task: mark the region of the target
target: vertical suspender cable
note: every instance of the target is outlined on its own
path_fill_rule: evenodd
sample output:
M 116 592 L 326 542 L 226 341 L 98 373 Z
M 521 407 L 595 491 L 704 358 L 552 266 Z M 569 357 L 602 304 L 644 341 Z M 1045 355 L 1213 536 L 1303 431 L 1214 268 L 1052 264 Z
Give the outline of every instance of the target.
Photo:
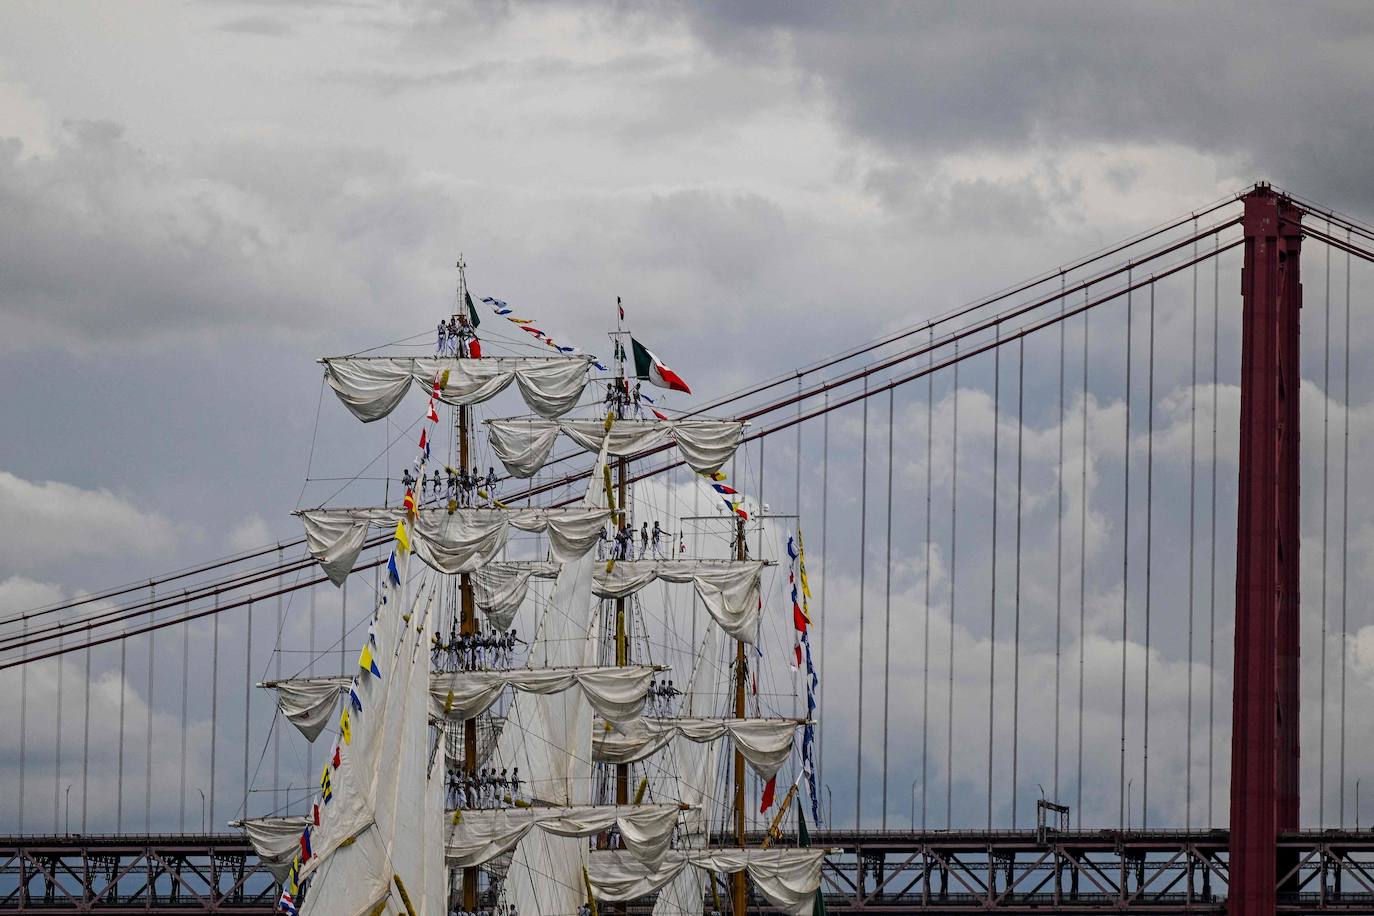
M 1329 416 L 1330 394 L 1331 245 L 1325 245 L 1323 379 L 1322 383 L 1323 407 L 1321 546 L 1320 636 L 1319 689 L 1318 812 L 1318 828 L 1324 827 L 1326 726 L 1327 705 L 1326 698 L 1328 639 L 1328 542 Z M 1326 232 L 1330 233 L 1329 219 Z
M 90 689 L 92 678 L 92 649 L 88 647 L 85 651 L 85 692 L 83 724 L 82 779 L 81 832 L 84 836 L 87 832 L 87 825 L 89 794 L 90 729 Z
M 282 577 L 279 573 L 277 579 L 278 593 L 276 601 L 276 643 L 274 647 L 275 678 L 280 680 L 282 675 L 282 660 L 281 645 L 284 623 L 282 588 Z M 272 813 L 278 813 L 280 806 L 278 793 L 280 789 L 280 755 L 281 729 L 276 727 L 275 712 L 272 731 L 273 745 L 273 778 Z M 277 550 L 277 563 L 279 570 L 282 565 L 283 553 L 280 543 Z M 378 569 L 374 566 L 374 596 L 377 592 Z
M 922 675 L 921 795 L 921 828 L 923 832 L 927 827 L 928 799 L 927 785 L 928 765 L 929 680 L 930 660 L 931 587 L 932 532 L 933 412 L 934 373 L 927 374 L 926 474 L 925 491 L 924 599 L 924 621 Z M 929 334 L 933 346 L 933 328 Z
M 1120 723 L 1119 786 L 1119 821 L 1123 830 L 1126 822 L 1126 713 L 1129 586 L 1130 520 L 1130 431 L 1132 362 L 1133 291 L 1128 291 L 1126 309 L 1124 413 L 1123 470 L 1122 591 Z M 1132 284 L 1131 271 L 1127 269 L 1128 284 Z
M 993 449 L 991 492 L 992 497 L 989 618 L 989 680 L 987 736 L 987 830 L 992 829 L 995 738 L 995 712 L 997 613 L 998 536 L 1000 429 L 1000 345 L 995 345 L 993 350 L 994 360 L 993 421 L 992 427 Z M 995 330 L 995 340 L 1000 340 L 1000 324 Z
M 826 640 L 825 636 L 826 600 L 826 587 L 828 579 L 828 558 L 827 545 L 828 523 L 828 470 L 829 412 L 827 408 L 822 418 L 823 433 L 821 529 L 821 560 L 820 607 L 817 623 L 819 639 L 818 661 L 821 671 L 826 671 L 825 662 Z M 822 731 L 826 722 L 825 707 L 827 678 L 821 678 L 818 703 Z M 818 740 L 819 751 L 818 768 L 821 784 L 826 785 L 824 781 L 825 740 Z M 828 408 L 828 392 L 824 399 L 824 404 Z
M 885 575 L 885 612 L 883 704 L 882 796 L 882 827 L 887 828 L 890 693 L 891 599 L 892 515 L 893 492 L 894 419 L 895 389 L 889 389 L 888 431 L 889 435 L 888 449 L 887 516 Z
M 1064 475 L 1065 370 L 1066 320 L 1059 323 L 1058 400 L 1058 421 L 1057 426 L 1058 462 L 1056 478 L 1056 548 L 1055 603 L 1055 655 L 1053 779 L 1052 784 L 1054 801 L 1059 804 L 1060 798 L 1061 696 L 1062 652 L 1062 576 L 1063 554 Z M 1063 299 L 1065 280 L 1061 273 L 1061 295 L 1060 308 L 1062 313 L 1065 305 Z
M 218 702 L 218 683 L 220 614 L 213 614 L 211 672 L 212 676 L 211 695 L 210 763 L 208 809 L 208 823 L 215 823 L 216 779 L 217 772 Z M 219 604 L 219 595 L 216 591 L 214 602 L 216 609 Z
M 952 827 L 952 792 L 954 708 L 955 619 L 957 588 L 957 520 L 959 367 L 957 360 L 954 365 L 953 386 L 953 413 L 951 447 L 952 453 L 951 472 L 950 585 L 947 715 L 946 770 L 946 828 Z M 955 347 L 955 358 L 959 354 L 957 341 Z
M 179 796 L 179 829 L 184 833 L 186 829 L 185 822 L 186 810 L 189 709 L 189 648 L 190 624 L 181 624 L 183 639 L 183 654 L 181 698 L 180 771 Z
M 1347 575 L 1348 569 L 1349 443 L 1350 438 L 1349 417 L 1352 406 L 1350 383 L 1351 287 L 1350 283 L 1351 257 L 1347 250 L 1345 286 L 1345 330 L 1343 342 L 1344 357 L 1344 380 L 1343 391 L 1346 403 L 1343 417 L 1342 516 L 1341 615 L 1340 714 L 1339 776 L 1340 781 L 1341 827 L 1345 825 L 1344 790 L 1345 785 L 1347 688 L 1347 655 L 1346 648 L 1348 629 Z M 1347 243 L 1352 232 L 1347 227 Z
M 153 728 L 155 653 L 155 630 L 148 632 L 148 650 L 146 738 L 145 759 L 145 834 L 151 834 Z M 150 582 L 150 601 L 155 601 L 155 587 Z
M 243 757 L 243 799 L 241 815 L 244 819 L 250 816 L 248 805 L 250 792 L 249 749 L 251 730 L 251 706 L 253 678 L 252 652 L 253 638 L 253 604 L 251 600 L 247 607 L 247 614 L 245 660 L 245 695 Z
M 1209 603 L 1208 702 L 1207 827 L 1213 826 L 1214 774 L 1215 679 L 1216 604 L 1217 452 L 1219 356 L 1219 302 L 1220 238 L 1217 234 L 1214 238 L 1215 249 L 1212 263 L 1214 268 L 1212 394 L 1211 413 L 1212 417 L 1209 537 Z
M 801 530 L 802 507 L 801 498 L 801 461 L 802 439 L 802 423 L 797 421 L 796 428 L 795 457 L 795 466 L 794 477 L 795 481 L 794 508 L 797 530 Z M 799 710 L 798 683 L 799 676 L 804 677 L 804 666 L 798 665 L 792 676 L 792 717 L 797 719 Z M 802 388 L 800 375 L 797 380 L 798 393 L 797 406 L 797 417 L 801 416 L 802 409 L 800 396 Z
M 1155 370 L 1155 285 L 1153 281 L 1150 286 L 1148 348 L 1147 395 L 1146 542 L 1145 556 L 1144 637 L 1143 753 L 1142 766 L 1142 829 L 1148 828 L 1150 702 L 1152 579 L 1153 487 L 1154 378 Z
M 1194 690 L 1195 570 L 1196 486 L 1196 423 L 1197 389 L 1198 263 L 1192 266 L 1191 345 L 1189 467 L 1189 503 L 1187 633 L 1187 671 L 1185 733 L 1185 829 L 1192 829 L 1192 772 L 1193 768 L 1192 731 Z M 1199 242 L 1194 240 L 1194 260 L 1198 256 Z M 1198 232 L 1195 218 L 1194 223 L 1194 236 Z
M 55 725 L 55 753 L 53 771 L 53 834 L 61 831 L 60 809 L 61 783 L 62 737 L 63 698 L 65 659 L 59 655 L 55 660 L 57 667 L 57 687 Z M 62 636 L 59 632 L 57 645 L 60 649 L 62 643 Z
M 116 814 L 116 833 L 122 833 L 124 756 L 125 736 L 125 722 L 127 687 L 127 641 L 120 640 L 120 673 L 119 686 L 120 690 L 117 765 Z
M 17 832 L 22 834 L 24 830 L 24 813 L 27 796 L 26 787 L 26 764 L 27 750 L 26 746 L 27 726 L 27 680 L 28 664 L 20 666 L 21 693 L 20 712 L 19 772 L 17 800 L 18 811 L 17 822 Z M 27 637 L 28 622 L 26 617 L 22 624 L 22 636 Z M 23 659 L 27 657 L 27 641 L 21 649 Z M 123 646 L 121 640 L 121 652 Z
M 1019 646 L 1021 623 L 1021 573 L 1023 469 L 1024 411 L 1024 351 L 1025 337 L 1018 340 L 1017 455 L 1014 600 L 1012 744 L 1011 829 L 1017 828 L 1019 761 L 1019 679 L 1020 669 Z
M 1084 698 L 1085 681 L 1086 623 L 1086 569 L 1087 565 L 1086 534 L 1088 492 L 1087 488 L 1089 397 L 1089 324 L 1090 311 L 1085 309 L 1083 327 L 1081 447 L 1080 488 L 1080 538 L 1078 698 L 1076 769 L 1076 799 L 1075 804 L 1076 826 L 1081 827 L 1082 820 L 1083 788 Z M 1087 303 L 1089 296 L 1089 289 L 1084 289 L 1084 298 Z
M 861 477 L 860 500 L 858 628 L 859 632 L 858 656 L 857 727 L 855 783 L 856 803 L 856 829 L 861 823 L 861 808 L 863 777 L 863 720 L 865 640 L 866 558 L 866 534 L 867 488 L 868 402 L 866 396 L 862 402 Z M 867 391 L 867 377 L 863 383 L 863 390 Z

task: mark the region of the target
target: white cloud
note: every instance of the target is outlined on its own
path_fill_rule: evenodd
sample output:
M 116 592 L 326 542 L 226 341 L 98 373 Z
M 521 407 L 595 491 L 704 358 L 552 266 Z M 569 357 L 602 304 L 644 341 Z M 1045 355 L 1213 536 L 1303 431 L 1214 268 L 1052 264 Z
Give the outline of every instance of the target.
M 55 481 L 32 482 L 0 469 L 0 550 L 4 567 L 17 572 L 48 563 L 86 557 L 133 556 L 149 559 L 168 553 L 175 543 L 177 527 L 161 514 L 142 510 L 133 502 L 106 489 L 87 489 Z

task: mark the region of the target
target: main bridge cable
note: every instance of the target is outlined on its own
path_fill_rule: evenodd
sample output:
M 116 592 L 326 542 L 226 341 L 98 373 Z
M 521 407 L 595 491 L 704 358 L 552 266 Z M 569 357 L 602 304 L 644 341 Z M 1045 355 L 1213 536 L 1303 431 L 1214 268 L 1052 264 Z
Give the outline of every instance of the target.
M 958 340 L 997 328 L 1008 322 L 1060 301 L 1061 294 L 1056 292 L 949 333 L 932 343 L 924 343 L 840 377 L 819 383 L 802 392 L 764 405 L 739 415 L 738 419 L 745 421 L 753 420 L 879 373 L 948 345 Z M 1241 220 L 1237 218 L 1212 225 L 1200 233 L 1151 252 L 1145 256 L 1129 261 L 1117 268 L 1091 277 L 1067 287 L 1065 293 L 1077 293 L 1134 270 L 1145 264 L 1188 247 L 1199 241 L 1240 225 Z M 575 483 L 590 473 L 589 469 L 582 469 L 544 483 L 531 486 L 508 497 L 512 500 L 528 498 Z M 643 459 L 673 449 L 671 442 L 628 455 L 629 460 Z M 745 392 L 700 408 L 692 413 L 700 413 L 749 395 Z M 1180 268 L 1172 267 L 1151 276 L 1159 277 L 1169 276 Z M 578 452 L 554 458 L 547 465 L 582 453 Z M 883 392 L 885 388 L 870 389 L 870 395 Z M 1182 267 L 1191 266 L 1195 261 L 1189 260 Z M 818 415 L 814 412 L 806 418 Z
M 1208 253 L 1188 260 L 1151 275 L 1149 279 L 1138 283 L 1130 283 L 1125 287 L 1095 300 L 1089 300 L 1077 308 L 1059 313 L 1045 320 L 1029 325 L 1005 337 L 1000 335 L 996 342 L 974 347 L 964 351 L 954 358 L 937 363 L 932 360 L 925 368 L 876 387 L 868 388 L 865 392 L 795 417 L 745 436 L 741 442 L 752 441 L 783 430 L 877 394 L 890 390 L 966 359 L 1011 342 L 1131 292 L 1136 288 L 1171 275 L 1240 245 L 1243 240 L 1235 240 Z M 1048 297 L 1007 311 L 960 330 L 952 332 L 935 342 L 923 344 L 892 358 L 865 368 L 842 378 L 824 382 L 804 392 L 761 407 L 745 415 L 746 420 L 798 404 L 804 399 L 813 397 L 854 381 L 861 380 L 906 361 L 933 352 L 939 348 L 992 328 L 998 328 L 1007 322 L 1061 299 L 1062 294 L 1057 293 Z M 184 596 L 156 606 L 149 602 L 112 612 L 104 612 L 99 616 L 105 619 L 98 626 L 108 626 L 145 614 L 185 604 L 188 600 L 220 593 L 275 576 L 279 571 L 296 571 L 309 566 L 310 560 L 294 560 L 280 570 L 272 570 L 254 575 L 239 576 L 203 587 L 197 596 Z M 1196 240 L 1216 235 L 1240 223 L 1238 218 L 1214 225 L 1196 235 L 1157 250 L 1140 259 L 1133 259 L 1123 266 L 1097 275 L 1068 288 L 1066 292 L 1076 292 L 1098 284 L 1114 276 L 1132 271 L 1139 265 L 1192 245 Z M 508 498 L 514 499 L 524 498 L 573 483 L 585 477 L 588 471 L 584 470 L 532 488 Z M 303 538 L 288 545 L 280 544 L 231 559 L 192 569 L 201 571 L 217 568 L 277 550 L 303 543 Z M 643 480 L 684 464 L 681 460 L 650 469 L 631 478 L 629 482 Z M 49 629 L 39 639 L 31 640 L 24 638 L 0 648 L 7 650 L 24 648 L 32 642 L 44 642 L 55 638 Z M 253 598 L 258 600 L 312 585 L 323 580 L 316 580 Z M 984 306 L 980 303 L 929 323 L 929 327 Z M 98 625 L 93 623 L 62 626 L 60 636 L 82 628 L 89 631 Z M 643 458 L 667 450 L 670 444 L 639 452 L 631 458 Z M 725 399 L 723 403 L 742 398 L 754 391 L 764 390 L 773 383 L 765 384 Z M 97 645 L 122 637 L 117 634 L 99 641 L 72 646 L 69 651 L 76 651 L 88 645 Z M 76 606 L 96 599 L 90 595 L 64 607 Z M 161 581 L 170 581 L 191 575 L 194 571 L 186 571 Z M 63 605 L 40 610 L 44 614 L 62 610 Z M 138 635 L 149 630 L 143 628 L 127 632 L 126 636 Z M 381 537 L 364 546 L 375 546 L 385 541 L 387 537 Z M 11 662 L 0 666 L 1 671 L 20 662 Z M 125 588 L 123 592 L 147 587 L 141 584 L 135 587 Z M 34 661 L 52 656 L 45 654 L 27 660 Z M 1090 263 L 1101 256 L 1096 256 L 1079 263 Z M 26 619 L 33 612 L 26 612 L 17 619 Z M 1374 260 L 1374 252 L 1361 254 Z M 711 405 L 701 407 L 698 412 L 711 409 Z M 1113 251 L 1129 246 L 1117 246 Z M 846 355 L 834 361 L 850 358 Z M 567 505 L 566 502 L 553 505 Z
M 715 400 L 682 415 L 689 417 L 712 411 L 849 360 L 920 333 L 934 334 L 934 328 L 1035 288 L 1059 276 L 1063 295 L 1063 277 L 1188 224 L 1233 204 L 1242 194 L 1236 194 L 1216 201 L 1184 217 L 1172 220 L 1124 241 L 1092 253 L 985 298 L 961 306 L 916 326 L 908 327 L 780 376 Z M 304 545 L 305 539 L 300 538 L 195 566 L 155 579 L 116 587 L 63 602 L 34 608 L 0 619 L 0 626 L 140 591 L 151 585 L 165 584 L 286 549 Z M 938 343 L 932 342 L 848 377 L 829 382 L 785 400 L 760 407 L 746 416 L 746 420 L 786 407 L 920 355 L 948 341 L 945 337 Z M 1182 243 L 1155 250 L 1121 268 L 1097 275 L 1067 291 L 1073 293 L 1125 272 L 1129 267 L 1168 254 L 1197 240 L 1239 224 L 1239 218 L 1201 231 Z M 588 470 L 517 493 L 512 499 L 526 498 L 582 479 Z M 994 318 L 1003 322 L 1059 298 L 1051 297 Z M 580 450 L 551 458 L 544 467 L 581 456 Z M 667 445 L 635 454 L 630 458 L 643 458 L 668 449 Z M 355 356 L 379 350 L 380 346 L 350 354 Z M 393 344 L 415 339 L 414 335 Z
M 1167 222 L 1145 232 L 1002 290 L 988 297 L 965 304 L 928 320 L 920 325 L 910 326 L 796 370 L 722 397 L 683 413 L 681 419 L 698 416 L 831 367 L 915 335 L 934 332 L 935 328 L 1041 286 L 1057 277 L 1062 281 L 1068 275 L 1193 222 L 1195 237 L 1181 244 L 1153 250 L 1117 269 L 1093 276 L 1088 283 L 1072 288 L 1076 291 L 1125 272 L 1128 266 L 1137 265 L 1172 252 L 1197 239 L 1240 223 L 1239 217 L 1228 223 L 1215 226 L 1198 235 L 1196 229 L 1197 220 L 1234 204 L 1251 188 L 1230 197 L 1220 199 L 1193 213 Z M 561 485 L 566 481 L 554 481 L 548 484 L 529 488 L 512 498 L 527 498 Z M 544 463 L 545 468 L 580 456 L 582 451 L 571 451 L 554 457 Z M 662 451 L 666 446 L 635 454 L 630 458 L 639 458 Z M 761 412 L 768 412 L 794 403 L 790 401 L 769 406 Z M 806 394 L 799 393 L 796 400 L 819 394 L 819 389 Z M 855 375 L 835 384 L 844 384 L 861 376 Z M 570 483 L 584 474 L 565 480 Z
M 933 359 L 923 368 L 810 412 L 794 416 L 744 436 L 742 442 L 759 439 L 895 388 L 1012 342 L 1131 293 L 1136 289 L 1155 282 L 1241 245 L 1244 239 L 1238 239 L 1223 245 L 1219 245 L 1209 252 L 1176 264 L 1141 281 L 1134 281 L 1124 287 L 1004 335 L 999 334 L 996 340 L 956 352 L 954 356 L 938 362 Z M 214 608 L 86 642 L 63 647 L 55 651 L 0 664 L 0 670 L 101 644 L 142 634 L 151 630 L 215 613 Z M 171 607 L 184 605 L 188 599 L 184 597 L 167 601 L 160 605 L 137 607 L 121 616 L 102 621 L 98 626 L 107 626 Z M 327 576 L 248 598 L 220 609 L 225 610 L 327 581 Z M 631 483 L 655 476 L 686 463 L 680 460 L 652 468 L 627 479 Z M 30 643 L 46 642 L 58 637 L 48 633 L 39 639 L 29 640 L 24 638 L 3 647 L 7 650 L 25 649 Z M 238 587 L 231 578 L 228 585 L 217 584 L 206 588 L 199 597 L 215 595 Z M 275 569 L 255 574 L 254 582 L 276 576 Z M 61 635 L 79 629 L 92 630 L 97 624 L 67 627 Z M 975 332 L 971 331 L 953 334 L 946 340 L 955 342 Z M 310 560 L 291 561 L 297 571 L 309 566 Z M 371 548 L 387 540 L 388 536 L 382 536 L 364 545 Z M 1235 223 L 1228 223 L 1211 230 L 1207 234 L 1217 233 Z M 1014 316 L 996 319 L 999 325 Z M 356 568 L 368 569 L 382 561 Z M 932 350 L 928 346 L 920 348 L 925 352 Z M 787 405 L 795 402 L 789 397 Z M 555 505 L 566 505 L 570 500 Z
M 1080 305 L 1001 336 L 996 340 L 973 346 L 941 361 L 932 360 L 923 367 L 905 375 L 868 388 L 864 391 L 810 412 L 785 419 L 771 426 L 749 433 L 742 437 L 741 444 L 780 432 L 791 427 L 919 379 L 996 348 L 1010 344 L 1039 331 L 1117 299 L 1145 286 L 1166 278 L 1242 245 L 1244 239 L 1235 239 L 1206 253 L 1171 266 L 1146 278 Z M 629 478 L 627 482 L 635 482 L 652 477 L 684 464 L 682 459 L 654 467 Z M 549 484 L 548 488 L 574 482 L 579 478 L 570 476 L 564 480 Z M 641 457 L 666 449 L 661 447 L 636 456 Z M 568 499 L 553 506 L 567 505 L 574 500 Z M 951 339 L 956 340 L 968 335 L 960 334 Z

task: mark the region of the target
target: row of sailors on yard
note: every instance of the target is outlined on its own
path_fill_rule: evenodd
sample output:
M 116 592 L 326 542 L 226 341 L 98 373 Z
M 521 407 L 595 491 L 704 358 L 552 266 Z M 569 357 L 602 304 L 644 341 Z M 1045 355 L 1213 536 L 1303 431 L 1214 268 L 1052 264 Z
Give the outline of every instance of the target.
M 472 911 L 456 907 L 450 911 L 451 916 L 519 916 L 518 909 L 514 904 L 501 903 L 494 907 L 485 907 Z M 588 916 L 590 916 L 590 908 L 588 908 Z
M 651 680 L 646 696 L 650 714 L 662 716 L 672 716 L 677 697 L 681 696 L 682 692 L 675 687 L 671 679 L 661 684 L 655 678 Z
M 655 520 L 651 529 L 648 522 L 642 523 L 639 535 L 639 549 L 636 555 L 635 536 L 632 526 L 624 524 L 611 535 L 604 527 L 599 533 L 597 548 L 597 559 L 627 560 L 656 558 L 663 559 L 674 556 L 671 534 L 661 528 L 659 521 Z M 686 554 L 686 546 L 683 533 L 679 531 L 676 555 Z M 669 541 L 665 551 L 664 540 Z
M 447 808 L 461 810 L 507 808 L 512 807 L 520 798 L 521 781 L 518 765 L 508 774 L 504 767 L 498 773 L 496 768 L 483 768 L 477 775 L 467 775 L 456 769 L 449 769 L 447 784 Z
M 490 502 L 494 502 L 497 477 L 494 467 L 489 467 L 485 479 L 475 465 L 470 472 L 445 467 L 445 479 L 441 481 L 440 472 L 436 469 L 431 477 L 421 474 L 417 479 L 407 467 L 403 472 L 401 481 L 405 488 L 413 492 L 417 490 L 421 503 L 428 501 L 441 501 L 446 497 L 460 506 L 469 507 L 475 504 L 480 490 L 485 490 L 485 497 Z
M 505 631 L 492 628 L 468 634 L 458 634 L 451 641 L 442 642 L 437 634 L 433 638 L 432 649 L 437 661 L 445 655 L 452 659 L 454 670 L 478 670 L 508 667 L 513 660 L 516 644 L 526 644 L 518 638 L 516 628 Z

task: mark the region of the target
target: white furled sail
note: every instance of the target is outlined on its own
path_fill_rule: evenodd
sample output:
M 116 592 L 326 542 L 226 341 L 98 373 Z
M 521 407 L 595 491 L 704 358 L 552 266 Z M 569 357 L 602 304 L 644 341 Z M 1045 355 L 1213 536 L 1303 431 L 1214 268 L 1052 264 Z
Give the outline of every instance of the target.
M 692 869 L 728 874 L 744 870 L 762 894 L 775 906 L 793 916 L 810 916 L 820 884 L 821 867 L 828 850 L 819 848 L 721 848 L 706 850 L 675 850 L 668 853 L 658 867 L 650 867 L 619 850 L 599 850 L 592 854 L 588 878 L 598 899 L 613 902 L 633 900 L 658 891 Z M 701 901 L 698 894 L 692 914 L 700 913 Z M 694 878 L 696 888 L 700 888 L 700 878 Z
M 458 812 L 447 838 L 446 856 L 449 866 L 460 867 L 480 865 L 509 850 L 535 829 L 563 838 L 586 838 L 613 828 L 618 829 L 631 858 L 651 868 L 657 867 L 668 852 L 680 807 L 674 804 L 632 806 L 592 805 L 565 807 L 471 810 Z
M 598 565 L 593 574 L 593 594 L 600 598 L 623 598 L 657 581 L 692 584 L 705 609 L 719 626 L 734 638 L 753 644 L 757 638 L 760 609 L 760 581 L 765 562 L 751 560 L 678 559 L 674 560 L 617 560 L 612 564 Z M 547 578 L 557 575 L 558 564 L 545 561 L 488 563 L 474 576 L 475 594 L 478 605 L 497 629 L 506 629 L 526 596 L 531 577 Z
M 595 762 L 616 764 L 631 763 L 645 759 L 660 751 L 677 737 L 695 744 L 711 743 L 728 736 L 760 779 L 766 782 L 774 776 L 791 755 L 796 729 L 806 723 L 795 719 L 766 718 L 683 717 L 679 718 L 646 718 L 639 723 L 635 734 L 626 734 L 625 730 L 613 731 L 604 725 L 593 730 L 593 754 Z
M 427 508 L 416 510 L 411 528 L 416 554 L 429 567 L 446 574 L 473 572 L 493 560 L 507 542 L 510 528 L 547 534 L 553 559 L 564 562 L 586 554 L 598 540 L 611 514 L 605 508 L 575 507 L 567 508 L 465 508 L 461 509 Z M 297 512 L 303 520 L 308 551 L 319 561 L 332 582 L 339 586 L 355 566 L 370 527 L 391 529 L 408 516 L 405 508 L 322 508 Z
M 339 699 L 348 692 L 353 678 L 340 676 L 296 678 L 262 682 L 258 686 L 277 690 L 277 709 L 312 743 L 316 740 L 336 711 Z
M 615 457 L 628 456 L 672 442 L 684 460 L 697 473 L 713 473 L 729 461 L 741 444 L 744 423 L 731 420 L 669 420 L 619 419 L 610 432 L 608 454 Z M 599 452 L 605 437 L 601 420 L 533 419 L 488 420 L 491 445 L 510 475 L 520 478 L 529 478 L 539 471 L 547 461 L 560 432 L 589 452 Z
M 447 906 L 443 860 L 443 766 L 433 767 L 433 741 L 428 719 L 429 649 L 432 627 L 428 599 L 407 600 L 408 552 L 397 550 L 398 585 L 379 606 L 369 634 L 356 685 L 358 703 L 346 707 L 340 721 L 337 767 L 325 763 L 318 826 L 309 827 L 310 858 L 302 858 L 297 880 L 310 883 L 300 910 L 306 916 L 356 916 L 441 911 Z
M 508 687 L 525 694 L 548 695 L 579 688 L 588 703 L 602 718 L 623 730 L 643 730 L 638 724 L 643 712 L 646 697 L 655 672 L 663 669 L 655 666 L 593 667 L 516 669 L 504 671 L 463 671 L 434 675 L 430 689 L 437 713 L 453 719 L 473 719 L 487 710 Z
M 294 857 L 300 852 L 300 836 L 310 820 L 303 816 L 270 816 L 230 822 L 230 826 L 239 827 L 244 830 L 261 863 L 265 865 L 279 882 L 284 881 L 290 871 Z
M 514 381 L 529 407 L 542 417 L 557 418 L 576 405 L 587 383 L 588 370 L 593 361 L 590 356 L 576 355 L 556 357 L 500 357 L 477 359 L 446 357 L 340 357 L 323 359 L 326 380 L 341 401 L 360 421 L 371 422 L 386 417 L 399 405 L 412 385 L 430 394 L 437 387 L 438 400 L 453 406 L 479 404 L 499 394 Z

